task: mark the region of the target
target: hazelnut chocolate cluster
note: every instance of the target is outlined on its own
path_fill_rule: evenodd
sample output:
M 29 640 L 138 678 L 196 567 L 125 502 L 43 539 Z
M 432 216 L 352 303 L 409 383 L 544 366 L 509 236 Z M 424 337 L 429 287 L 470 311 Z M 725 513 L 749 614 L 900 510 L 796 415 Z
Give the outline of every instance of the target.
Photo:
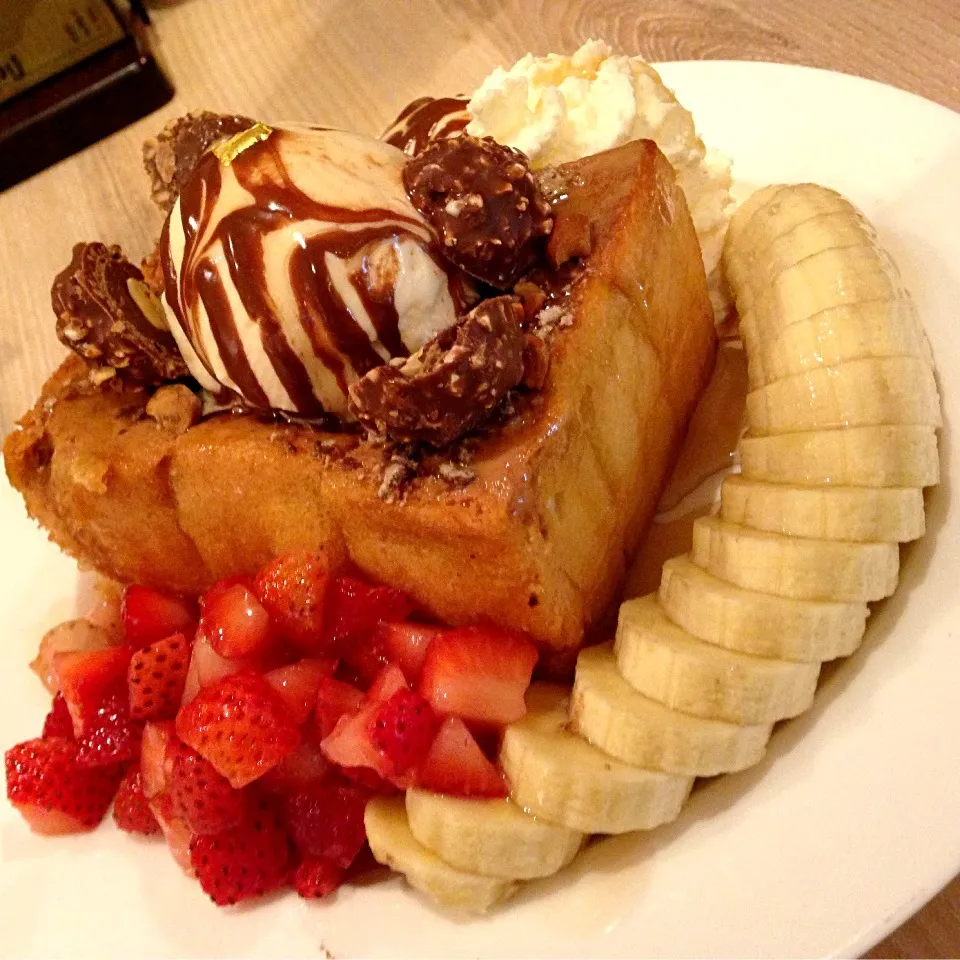
M 61 342 L 87 360 L 93 382 L 103 382 L 119 374 L 131 381 L 147 384 L 157 384 L 187 376 L 187 367 L 166 324 L 161 305 L 146 283 L 142 271 L 124 257 L 117 246 L 108 247 L 101 243 L 78 243 L 74 248 L 71 262 L 55 279 L 51 293 L 52 305 L 57 318 L 56 331 Z
M 552 231 L 553 219 L 551 207 L 541 194 L 525 156 L 515 149 L 501 145 L 489 138 L 480 139 L 464 134 L 453 138 L 437 140 L 408 162 L 404 170 L 404 185 L 413 204 L 434 227 L 441 237 L 446 258 L 467 273 L 498 289 L 507 289 L 541 256 L 544 239 Z

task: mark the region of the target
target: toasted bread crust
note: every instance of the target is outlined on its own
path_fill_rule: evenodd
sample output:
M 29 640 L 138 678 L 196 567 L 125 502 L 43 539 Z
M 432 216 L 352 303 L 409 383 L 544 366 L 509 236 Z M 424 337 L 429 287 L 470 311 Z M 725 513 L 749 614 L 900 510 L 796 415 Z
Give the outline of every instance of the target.
M 384 451 L 353 436 L 246 416 L 216 416 L 178 433 L 145 415 L 146 391 L 134 387 L 96 392 L 84 387 L 84 366 L 76 358 L 64 362 L 4 446 L 7 473 L 33 515 L 65 550 L 112 577 L 176 591 L 198 592 L 220 577 L 252 571 L 273 556 L 290 549 L 326 547 L 334 562 L 351 562 L 372 578 L 408 590 L 425 610 L 454 624 L 486 619 L 527 631 L 543 648 L 568 649 L 580 644 L 585 627 L 610 603 L 630 555 L 650 517 L 689 416 L 712 367 L 715 330 L 695 233 L 670 165 L 651 142 L 641 142 L 622 155 L 632 179 L 609 211 L 602 236 L 573 292 L 572 324 L 554 335 L 547 381 L 506 424 L 481 439 L 471 465 L 477 477 L 462 487 L 431 474 L 412 481 L 400 502 L 380 498 Z

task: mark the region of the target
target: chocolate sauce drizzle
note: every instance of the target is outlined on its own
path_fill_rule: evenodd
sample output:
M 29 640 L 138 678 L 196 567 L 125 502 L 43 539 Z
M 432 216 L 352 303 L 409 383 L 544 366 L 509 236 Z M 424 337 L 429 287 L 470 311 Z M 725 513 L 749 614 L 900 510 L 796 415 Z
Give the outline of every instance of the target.
M 170 262 L 169 223 L 165 224 L 161 247 L 167 301 L 207 371 L 216 379 L 195 321 L 199 301 L 205 307 L 222 364 L 249 404 L 266 408 L 272 406 L 252 368 L 237 327 L 221 274 L 207 252 L 220 240 L 231 280 L 247 314 L 257 323 L 263 349 L 298 414 L 313 417 L 323 412 L 306 367 L 286 337 L 268 286 L 263 239 L 272 232 L 296 222 L 312 220 L 327 224 L 326 230 L 302 239 L 289 258 L 289 280 L 298 306 L 300 323 L 319 362 L 333 373 L 344 396 L 350 381 L 385 362 L 339 292 L 326 261 L 328 253 L 351 266 L 349 279 L 376 330 L 381 344 L 393 356 L 407 356 L 398 328 L 398 316 L 390 290 L 378 297 L 367 282 L 367 251 L 376 243 L 409 237 L 422 247 L 432 242 L 430 230 L 422 221 L 385 208 L 353 209 L 318 202 L 298 188 L 287 171 L 280 149 L 284 138 L 299 134 L 279 129 L 268 138 L 243 151 L 232 162 L 231 171 L 253 202 L 224 216 L 216 225 L 211 224 L 222 185 L 223 167 L 212 153 L 202 157 L 180 197 L 179 215 L 185 239 L 181 268 Z M 447 275 L 450 293 L 458 313 L 463 305 L 463 283 L 438 250 L 432 258 Z
M 470 116 L 467 110 L 468 98 L 434 98 L 427 96 L 412 101 L 398 116 L 380 138 L 397 147 L 409 156 L 414 156 L 421 152 L 432 140 L 454 136 L 462 132 L 470 121 Z

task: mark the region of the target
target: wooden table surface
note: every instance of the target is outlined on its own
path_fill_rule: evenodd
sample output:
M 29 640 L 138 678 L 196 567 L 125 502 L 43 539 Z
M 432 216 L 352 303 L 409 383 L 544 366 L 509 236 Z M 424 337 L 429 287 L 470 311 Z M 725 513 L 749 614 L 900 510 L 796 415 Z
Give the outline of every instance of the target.
M 749 59 L 799 63 L 854 73 L 894 85 L 960 110 L 960 4 L 952 0 L 638 0 L 234 0 L 185 0 L 153 4 L 155 42 L 179 93 L 174 102 L 159 113 L 0 196 L 0 433 L 9 429 L 64 353 L 56 339 L 47 291 L 54 273 L 68 262 L 72 243 L 83 238 L 119 242 L 134 260 L 146 251 L 159 232 L 160 217 L 150 203 L 140 171 L 140 143 L 169 117 L 199 106 L 267 118 L 308 119 L 376 133 L 406 101 L 422 93 L 470 90 L 496 64 L 508 64 L 525 52 L 570 51 L 588 37 L 602 37 L 621 50 L 655 60 L 698 59 Z M 870 956 L 960 957 L 960 877 L 910 921 L 877 947 Z

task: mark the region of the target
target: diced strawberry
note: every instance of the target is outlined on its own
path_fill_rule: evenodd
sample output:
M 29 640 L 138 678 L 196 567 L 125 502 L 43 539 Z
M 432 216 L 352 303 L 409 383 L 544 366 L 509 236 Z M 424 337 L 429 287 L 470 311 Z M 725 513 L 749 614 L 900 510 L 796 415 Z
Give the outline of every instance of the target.
M 155 642 L 133 654 L 127 671 L 130 712 L 135 719 L 154 720 L 173 719 L 181 703 L 191 654 L 190 642 L 184 634 L 178 633 Z
M 293 885 L 299 896 L 308 899 L 320 899 L 329 896 L 337 890 L 343 881 L 343 871 L 335 864 L 323 858 L 310 857 L 302 860 L 294 874 Z
M 96 714 L 108 689 L 114 689 L 125 680 L 132 649 L 125 646 L 87 652 L 67 652 L 55 654 L 53 660 L 54 670 L 73 722 L 75 734 L 79 737 L 83 733 L 86 722 Z
M 69 652 L 84 653 L 105 649 L 111 646 L 112 638 L 106 630 L 83 619 L 77 619 L 62 623 L 48 631 L 43 637 L 36 658 L 29 664 L 30 668 L 39 678 L 49 692 L 55 694 L 60 690 L 59 681 L 54 670 L 53 661 L 56 654 Z
M 371 738 L 372 723 L 381 705 L 376 702 L 365 704 L 357 713 L 345 715 L 341 718 L 332 732 L 322 741 L 321 748 L 329 760 L 344 768 L 361 767 L 370 768 L 380 776 L 385 778 L 394 773 L 387 760 L 374 745 Z
M 172 758 L 168 756 L 168 746 L 175 737 L 173 722 L 148 722 L 144 728 L 141 741 L 141 754 L 140 767 L 144 794 L 149 800 L 166 791 L 169 787 Z
M 442 724 L 425 759 L 416 772 L 415 779 L 418 786 L 437 792 L 460 796 L 501 797 L 506 795 L 504 783 L 497 769 L 483 753 L 464 723 L 459 718 L 451 717 Z
M 364 812 L 369 795 L 367 791 L 355 786 L 332 783 L 318 783 L 304 787 L 284 797 L 281 808 L 288 835 L 303 856 L 323 857 L 343 868 L 348 867 L 365 843 Z
M 245 807 L 244 796 L 241 792 L 232 788 L 225 778 L 218 773 L 209 762 L 192 749 L 174 738 L 170 742 L 167 748 L 170 759 L 170 774 L 169 783 L 170 809 L 173 816 L 184 821 L 195 835 L 210 835 L 239 825 L 243 817 Z
M 195 872 L 191 858 L 190 846 L 194 836 L 189 827 L 183 820 L 169 816 L 169 812 L 162 809 L 157 800 L 151 800 L 150 807 L 160 828 L 169 849 L 172 857 L 183 872 L 189 876 L 194 876 Z
M 414 610 L 414 603 L 407 595 L 398 589 L 382 586 L 374 587 L 356 578 L 344 576 L 334 582 L 330 599 L 328 631 L 345 652 L 368 636 L 381 621 L 396 622 L 404 620 Z
M 140 769 L 134 766 L 124 776 L 119 785 L 114 801 L 113 817 L 119 829 L 129 832 L 147 835 L 159 833 L 160 828 L 144 794 Z
M 420 693 L 441 713 L 455 715 L 468 720 L 504 725 L 521 719 L 525 712 L 525 696 L 537 658 L 537 651 L 529 641 L 510 631 L 491 627 L 469 627 L 442 633 L 431 642 L 425 660 L 419 686 Z
M 364 788 L 370 793 L 388 795 L 405 789 L 412 784 L 408 777 L 395 777 L 396 783 L 386 779 L 371 768 L 364 766 L 337 767 L 338 772 L 352 783 Z
M 311 732 L 308 728 L 303 731 L 305 738 L 297 748 L 266 774 L 259 782 L 262 788 L 272 793 L 291 793 L 307 785 L 325 780 L 330 776 L 332 768 L 322 751 L 319 742 L 311 738 Z
M 273 688 L 260 676 L 251 672 L 243 672 L 226 677 L 217 683 L 201 690 L 191 702 L 180 709 L 175 721 L 178 737 L 202 755 L 236 788 L 241 788 L 261 776 L 295 749 L 300 741 L 299 729 Z
M 203 889 L 216 904 L 223 906 L 260 896 L 284 885 L 288 879 L 290 864 L 290 846 L 279 814 L 266 800 L 260 799 L 256 807 L 238 827 L 210 836 L 195 836 L 190 843 L 190 860 Z
M 212 599 L 208 596 L 205 602 L 201 623 L 203 631 L 217 653 L 232 660 L 252 657 L 265 653 L 274 641 L 274 630 L 269 615 L 252 591 L 242 584 L 235 584 L 222 590 Z
M 331 677 L 321 679 L 317 689 L 314 717 L 315 728 L 321 739 L 329 735 L 336 726 L 341 717 L 347 714 L 353 714 L 359 710 L 364 701 L 364 693 L 355 687 Z
M 403 773 L 424 759 L 431 745 L 441 721 L 428 702 L 418 694 L 408 689 L 400 689 L 382 703 L 373 718 L 370 734 L 373 744 L 388 761 L 394 773 Z
M 79 576 L 77 585 L 76 608 L 78 616 L 105 630 L 110 637 L 112 644 L 124 643 L 123 632 L 122 601 L 125 587 L 116 581 L 96 573 L 86 572 Z
M 331 677 L 336 666 L 336 661 L 329 658 L 304 658 L 292 664 L 276 668 L 264 674 L 264 678 L 274 689 L 283 701 L 291 715 L 298 724 L 304 724 L 313 711 L 317 699 L 317 692 L 322 679 Z
M 301 649 L 309 654 L 322 654 L 330 652 L 329 641 L 324 631 L 328 587 L 330 576 L 329 561 L 323 552 L 298 552 L 279 557 L 262 569 L 255 578 L 254 587 L 255 593 L 281 632 Z
M 84 724 L 83 734 L 77 738 L 78 753 L 77 761 L 80 766 L 106 766 L 117 763 L 125 763 L 140 757 L 141 749 L 142 723 L 130 717 L 125 683 L 116 683 L 104 693 L 102 700 L 93 715 L 88 717 Z
M 72 719 L 62 694 L 57 693 L 52 702 L 52 706 L 45 720 L 42 732 L 42 739 L 48 739 L 55 736 L 70 740 L 75 739 Z
M 200 689 L 220 681 L 225 677 L 245 669 L 252 669 L 252 663 L 230 660 L 216 652 L 201 627 L 197 633 L 192 649 L 182 699 L 183 705 L 192 701 Z
M 366 699 L 371 702 L 384 702 L 388 700 L 397 692 L 403 690 L 408 690 L 409 686 L 401 670 L 392 664 L 388 664 L 375 677 L 366 694 Z
M 183 600 L 140 585 L 131 585 L 125 591 L 122 603 L 122 613 L 126 642 L 137 647 L 142 647 L 179 632 L 184 632 L 195 623 L 195 611 Z
M 415 623 L 395 623 L 381 622 L 373 632 L 374 646 L 383 648 L 389 661 L 400 667 L 409 683 L 416 683 L 421 673 L 428 647 L 432 640 L 443 631 L 440 627 Z
M 241 575 L 227 577 L 216 582 L 199 597 L 199 605 L 202 616 L 210 605 L 216 603 L 226 591 L 237 585 L 241 585 L 254 592 L 254 582 L 252 577 Z
M 116 792 L 122 773 L 120 766 L 83 768 L 77 762 L 78 749 L 76 744 L 65 739 L 52 738 L 30 740 L 10 748 L 5 755 L 7 797 L 35 832 L 50 835 L 90 830 L 102 820 Z

